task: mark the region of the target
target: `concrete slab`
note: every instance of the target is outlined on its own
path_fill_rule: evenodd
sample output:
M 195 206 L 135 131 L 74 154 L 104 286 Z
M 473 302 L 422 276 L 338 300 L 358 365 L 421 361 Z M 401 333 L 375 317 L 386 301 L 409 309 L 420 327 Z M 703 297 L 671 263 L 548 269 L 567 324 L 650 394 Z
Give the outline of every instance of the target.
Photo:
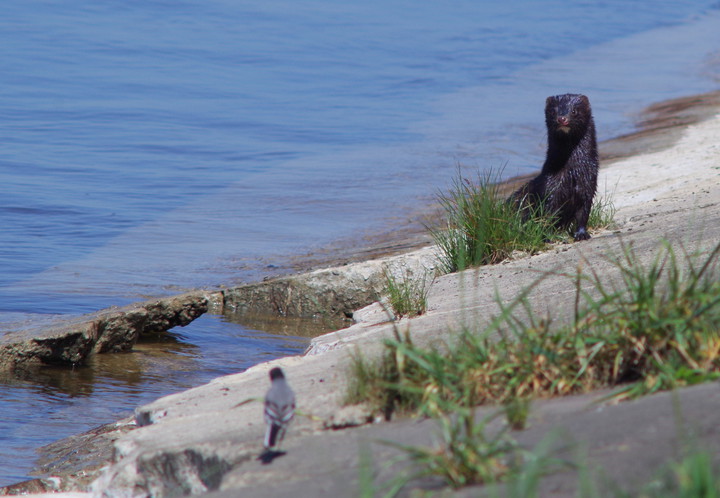
M 195 494 L 216 490 L 218 495 L 279 496 L 342 496 L 350 491 L 349 483 L 358 475 L 362 440 L 381 438 L 416 444 L 428 444 L 432 422 L 405 421 L 337 432 L 323 429 L 338 424 L 351 354 L 357 349 L 370 356 L 381 351 L 382 338 L 392 336 L 393 324 L 383 322 L 376 308 L 368 320 L 316 339 L 308 356 L 281 359 L 238 375 L 221 378 L 205 386 L 159 400 L 138 410 L 137 418 L 143 427 L 118 439 L 115 460 L 103 477 L 95 483 L 94 490 L 104 496 L 123 496 L 125 492 L 158 496 L 169 495 L 181 490 Z M 398 322 L 399 329 L 409 328 L 413 340 L 421 344 L 449 340 L 462 325 L 481 327 L 498 311 L 496 297 L 507 303 L 545 274 L 529 296 L 534 311 L 562 317 L 573 311 L 574 290 L 567 276 L 579 268 L 592 269 L 605 278 L 617 278 L 617 270 L 607 257 L 621 254 L 623 244 L 631 244 L 644 261 L 652 259 L 665 239 L 690 251 L 708 252 L 720 238 L 720 149 L 720 118 L 716 117 L 689 127 L 672 148 L 620 161 L 601 173 L 600 185 L 609 185 L 618 210 L 619 229 L 595 235 L 589 242 L 557 246 L 548 252 L 462 273 L 442 276 L 435 281 L 429 295 L 429 310 L 424 316 Z M 535 442 L 554 427 L 561 426 L 577 441 L 589 447 L 589 458 L 597 458 L 613 477 L 633 485 L 676 453 L 669 451 L 676 445 L 673 394 L 668 393 L 617 406 L 589 409 L 569 400 L 547 401 L 548 407 L 533 416 L 546 418 L 532 423 L 534 428 L 518 435 L 520 442 Z M 256 461 L 262 437 L 262 408 L 259 402 L 233 407 L 247 398 L 260 398 L 268 386 L 267 371 L 273 366 L 282 366 L 298 397 L 298 409 L 314 418 L 299 418 L 289 431 L 286 455 L 267 466 Z M 681 410 L 691 416 L 700 439 L 716 438 L 716 431 L 707 414 L 718 406 L 717 385 L 713 384 L 683 391 L 679 396 Z M 379 474 L 394 454 L 386 448 L 371 458 Z M 351 417 L 354 423 L 373 419 L 373 414 L 361 410 Z M 565 480 L 556 485 L 558 490 L 573 489 Z M 553 411 L 568 412 L 559 419 L 548 414 Z

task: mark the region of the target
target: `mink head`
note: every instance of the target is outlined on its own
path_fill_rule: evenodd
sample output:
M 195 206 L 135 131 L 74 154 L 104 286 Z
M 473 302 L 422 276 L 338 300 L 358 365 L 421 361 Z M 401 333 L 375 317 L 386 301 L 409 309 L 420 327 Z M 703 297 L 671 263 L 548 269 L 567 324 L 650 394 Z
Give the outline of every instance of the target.
M 566 94 L 548 97 L 546 101 L 546 107 L 545 111 L 548 134 L 553 133 L 560 136 L 574 136 L 581 137 L 585 132 L 592 119 L 591 110 L 589 100 L 585 95 L 577 94 Z

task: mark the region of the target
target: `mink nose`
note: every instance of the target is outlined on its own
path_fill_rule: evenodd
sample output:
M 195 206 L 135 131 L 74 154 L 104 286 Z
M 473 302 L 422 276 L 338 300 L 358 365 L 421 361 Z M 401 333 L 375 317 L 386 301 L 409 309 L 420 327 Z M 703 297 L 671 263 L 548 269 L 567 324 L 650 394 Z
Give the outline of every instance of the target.
M 564 116 L 558 116 L 557 121 L 559 125 L 563 126 L 567 126 L 569 125 L 569 121 L 568 117 Z

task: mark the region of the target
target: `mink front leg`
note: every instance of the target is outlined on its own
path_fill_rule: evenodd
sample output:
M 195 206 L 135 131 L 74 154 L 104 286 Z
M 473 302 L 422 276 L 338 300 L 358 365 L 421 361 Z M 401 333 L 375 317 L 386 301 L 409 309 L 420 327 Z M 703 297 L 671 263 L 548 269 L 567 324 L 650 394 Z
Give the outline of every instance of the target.
M 574 240 L 577 241 L 587 240 L 591 238 L 590 234 L 588 233 L 586 228 L 587 226 L 592 200 L 576 213 L 577 230 L 574 234 Z

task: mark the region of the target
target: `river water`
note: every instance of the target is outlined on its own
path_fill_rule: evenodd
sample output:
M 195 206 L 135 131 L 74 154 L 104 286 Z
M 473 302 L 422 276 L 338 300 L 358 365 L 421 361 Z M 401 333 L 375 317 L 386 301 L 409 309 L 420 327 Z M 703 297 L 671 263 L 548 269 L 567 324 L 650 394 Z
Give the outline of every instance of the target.
M 544 155 L 543 99 L 550 94 L 581 92 L 591 97 L 600 140 L 632 131 L 636 113 L 651 102 L 717 89 L 720 60 L 720 7 L 716 1 L 500 2 L 456 1 L 448 3 L 393 0 L 354 2 L 312 0 L 251 2 L 235 0 L 65 1 L 5 0 L 0 21 L 0 333 L 60 315 L 75 315 L 188 289 L 259 280 L 293 256 L 312 253 L 340 239 L 358 238 L 370 231 L 387 230 L 450 183 L 457 170 L 502 169 L 506 175 L 538 170 Z M 299 353 L 305 346 L 304 332 L 263 333 L 218 316 L 206 316 L 178 332 L 172 341 L 142 346 L 126 357 L 70 371 L 49 368 L 34 376 L 11 375 L 0 378 L 0 486 L 26 478 L 38 446 L 125 415 L 139 404 L 276 356 Z

